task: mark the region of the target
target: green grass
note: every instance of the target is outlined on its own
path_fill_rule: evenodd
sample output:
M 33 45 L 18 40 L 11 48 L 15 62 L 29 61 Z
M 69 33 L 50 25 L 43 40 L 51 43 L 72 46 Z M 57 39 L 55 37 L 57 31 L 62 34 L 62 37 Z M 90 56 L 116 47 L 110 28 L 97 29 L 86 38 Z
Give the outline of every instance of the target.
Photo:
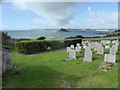
M 12 51 L 13 63 L 13 69 L 4 74 L 3 79 L 3 88 L 65 88 L 69 87 L 76 88 L 118 88 L 118 64 L 116 64 L 112 70 L 112 71 L 105 72 L 101 71 L 98 70 L 99 66 L 103 61 L 104 57 L 104 55 L 97 55 L 95 50 L 94 52 L 93 50 L 93 62 L 83 63 L 84 54 L 84 50 L 83 48 L 80 54 L 77 54 L 77 59 L 75 60 L 69 61 L 65 61 L 63 60 L 67 58 L 67 55 L 66 50 L 62 50 L 51 52 L 39 54 L 31 56 L 21 55 L 23 54 L 19 54 L 15 51 L 16 50 Z M 109 53 L 108 49 L 107 51 L 106 49 L 105 53 Z M 118 63 L 118 59 L 117 57 L 117 61 Z M 117 55 L 118 57 L 118 52 Z M 15 67 L 16 64 L 16 69 Z
M 106 37 L 96 38 L 86 38 L 81 40 L 99 40 L 112 39 L 116 39 L 120 38 L 120 36 L 110 36 Z

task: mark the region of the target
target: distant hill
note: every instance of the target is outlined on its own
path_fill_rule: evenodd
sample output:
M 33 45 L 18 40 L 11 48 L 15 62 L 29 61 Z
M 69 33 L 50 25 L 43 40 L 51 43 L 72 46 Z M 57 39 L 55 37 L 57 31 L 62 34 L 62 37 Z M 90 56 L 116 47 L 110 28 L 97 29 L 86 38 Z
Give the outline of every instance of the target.
M 70 32 L 70 31 L 62 28 L 57 32 Z

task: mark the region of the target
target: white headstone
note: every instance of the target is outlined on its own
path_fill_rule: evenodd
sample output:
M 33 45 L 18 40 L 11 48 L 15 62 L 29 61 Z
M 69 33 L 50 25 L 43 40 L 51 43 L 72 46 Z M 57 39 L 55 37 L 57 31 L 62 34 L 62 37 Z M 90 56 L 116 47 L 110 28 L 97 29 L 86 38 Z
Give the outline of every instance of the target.
M 85 45 L 83 46 L 84 50 L 87 46 Z
M 74 45 L 69 46 L 72 48 L 70 49 L 74 49 Z
M 109 44 L 110 44 L 111 41 L 110 40 L 106 40 L 106 43 Z
M 104 52 L 104 51 L 103 47 L 99 47 L 97 50 L 97 54 L 103 54 Z
M 69 59 L 76 59 L 76 51 L 72 49 L 69 51 Z
M 82 60 L 90 62 L 90 61 L 94 61 L 92 59 L 92 52 L 90 48 L 91 47 L 87 47 L 85 48 L 85 52 L 84 59 Z
M 113 62 L 111 63 L 116 63 L 116 55 L 106 54 L 105 53 L 104 61 Z
M 72 49 L 70 47 L 67 47 L 67 52 L 68 52 Z
M 112 55 L 116 55 L 116 45 L 113 45 L 110 49 L 110 54 Z
M 105 45 L 105 49 L 109 49 L 111 47 L 107 45 L 106 47 Z
M 81 46 L 77 46 L 79 47 L 75 47 L 76 52 L 80 52 L 81 50 Z
M 113 39 L 112 44 L 114 44 L 118 41 L 114 40 Z
M 77 43 L 76 46 L 79 47 L 80 45 L 80 43 Z

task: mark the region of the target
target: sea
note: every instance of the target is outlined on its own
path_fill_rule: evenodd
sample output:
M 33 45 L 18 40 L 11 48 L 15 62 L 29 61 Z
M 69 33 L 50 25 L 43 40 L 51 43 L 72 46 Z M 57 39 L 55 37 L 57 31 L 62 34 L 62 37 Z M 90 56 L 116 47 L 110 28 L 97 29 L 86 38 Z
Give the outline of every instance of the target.
M 68 30 L 71 32 L 58 32 L 58 29 L 52 29 L 54 30 L 49 29 L 51 30 L 47 29 L 38 29 L 40 30 L 36 29 L 37 30 L 33 29 L 35 30 L 5 30 L 7 31 L 4 30 L 3 32 L 7 32 L 7 34 L 13 38 L 22 39 L 20 38 L 31 39 L 35 39 L 42 36 L 46 37 L 46 39 L 62 39 L 68 37 L 74 36 L 81 35 L 85 37 L 90 37 L 101 36 L 105 36 L 104 34 L 100 34 L 98 33 L 103 33 L 107 31 L 96 31 L 92 30 L 94 31 L 86 30 L 79 30 L 81 29 L 76 30 L 72 29 L 74 30 Z

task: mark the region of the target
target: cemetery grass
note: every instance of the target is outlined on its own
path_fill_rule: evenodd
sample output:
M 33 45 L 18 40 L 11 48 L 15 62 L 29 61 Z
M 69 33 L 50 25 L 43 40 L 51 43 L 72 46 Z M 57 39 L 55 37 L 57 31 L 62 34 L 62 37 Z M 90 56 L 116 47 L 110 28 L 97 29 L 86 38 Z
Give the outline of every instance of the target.
M 118 88 L 118 64 L 117 64 L 113 67 L 111 71 L 106 72 L 100 71 L 98 70 L 99 66 L 103 61 L 104 59 L 104 55 L 97 55 L 95 50 L 93 53 L 93 62 L 83 63 L 84 54 L 84 50 L 83 48 L 80 54 L 77 54 L 77 59 L 75 60 L 67 61 L 63 60 L 67 58 L 67 55 L 66 50 L 62 50 L 51 52 L 39 54 L 31 56 L 24 55 L 20 54 L 18 54 L 16 50 L 12 51 L 13 63 L 13 69 L 7 72 L 3 75 L 3 88 Z M 105 50 L 106 55 L 108 52 L 109 54 L 109 50 Z M 117 53 L 117 57 L 119 57 L 118 56 L 118 52 Z M 118 61 L 118 59 L 119 58 L 117 58 L 117 63 Z

